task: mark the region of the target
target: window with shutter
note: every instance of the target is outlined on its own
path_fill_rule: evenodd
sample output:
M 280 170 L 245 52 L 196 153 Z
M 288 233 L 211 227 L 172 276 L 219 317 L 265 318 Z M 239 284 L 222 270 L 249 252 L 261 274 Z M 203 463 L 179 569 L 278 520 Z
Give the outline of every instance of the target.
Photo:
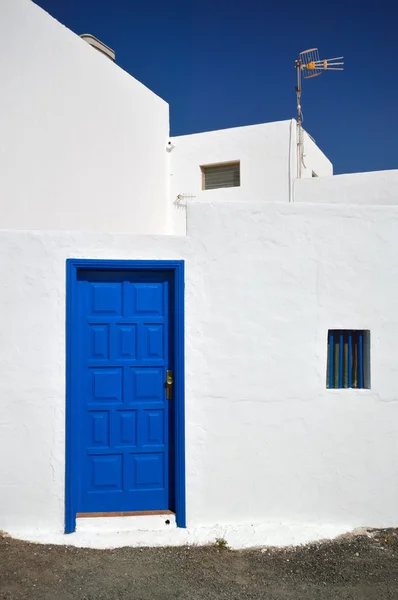
M 370 389 L 370 330 L 328 330 L 327 363 L 327 369 L 326 384 L 329 389 L 346 388 Z
M 232 162 L 228 163 L 225 163 L 209 165 L 201 167 L 202 173 L 202 190 L 208 190 L 221 188 L 236 187 L 240 186 L 240 162 Z

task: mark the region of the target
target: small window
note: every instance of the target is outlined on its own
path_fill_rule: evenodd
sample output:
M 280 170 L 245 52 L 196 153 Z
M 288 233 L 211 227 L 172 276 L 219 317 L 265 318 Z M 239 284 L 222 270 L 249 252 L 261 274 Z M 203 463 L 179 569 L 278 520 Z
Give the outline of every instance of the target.
M 327 365 L 326 386 L 331 389 L 348 388 L 366 389 L 370 388 L 370 331 L 366 330 L 328 330 Z
M 207 190 L 223 188 L 236 187 L 240 187 L 240 162 L 229 162 L 231 163 L 226 163 L 203 166 L 201 167 L 202 173 L 202 189 Z

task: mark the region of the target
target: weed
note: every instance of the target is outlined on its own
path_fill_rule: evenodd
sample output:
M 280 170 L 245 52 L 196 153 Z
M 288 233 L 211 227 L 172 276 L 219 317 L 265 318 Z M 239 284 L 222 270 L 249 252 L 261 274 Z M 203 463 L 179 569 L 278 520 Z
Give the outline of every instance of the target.
M 226 550 L 229 549 L 227 542 L 224 538 L 216 538 L 215 543 L 215 547 L 218 549 Z

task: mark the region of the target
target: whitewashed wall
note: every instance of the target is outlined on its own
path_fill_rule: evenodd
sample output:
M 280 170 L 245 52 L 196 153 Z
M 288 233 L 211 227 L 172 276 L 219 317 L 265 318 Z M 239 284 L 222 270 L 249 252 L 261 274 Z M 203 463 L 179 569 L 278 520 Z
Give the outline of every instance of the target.
M 13 533 L 20 531 L 62 531 L 64 515 L 65 420 L 65 297 L 66 258 L 71 257 L 128 259 L 181 258 L 186 255 L 187 240 L 183 238 L 102 234 L 27 232 L 4 232 L 0 233 L 0 276 L 1 280 L 0 311 L 2 315 L 0 322 L 0 397 L 1 407 L 0 430 L 0 455 L 4 458 L 0 462 L 0 528 Z
M 385 170 L 387 171 L 369 172 L 339 175 L 325 178 L 317 178 L 310 180 L 296 180 L 294 184 L 294 198 L 295 202 L 346 204 L 364 204 L 385 205 L 398 204 L 398 170 Z
M 220 190 L 210 190 L 202 191 L 201 165 L 240 160 L 241 166 L 241 187 L 227 189 L 230 201 L 241 200 L 257 201 L 271 199 L 284 201 L 288 195 L 289 169 L 289 140 L 291 121 L 279 122 L 200 133 L 172 138 L 172 142 L 175 147 L 171 154 L 172 197 L 182 193 L 192 194 L 206 201 L 217 201 Z
M 305 131 L 303 131 L 303 148 L 302 171 L 302 178 L 304 179 L 313 177 L 314 172 L 318 178 L 322 178 L 326 176 L 333 176 L 333 166 L 331 162 L 317 145 L 314 139 Z M 294 142 L 297 142 L 296 137 Z
M 196 339 L 187 339 L 190 359 L 198 357 L 191 383 L 191 418 L 201 436 L 202 448 L 197 450 L 197 474 L 201 479 L 201 493 L 189 516 L 199 522 L 212 523 L 222 519 L 238 523 L 261 520 L 345 524 L 349 527 L 398 525 L 398 474 L 398 208 L 322 206 L 300 204 L 195 206 L 189 211 L 190 235 L 197 244 L 195 252 L 199 253 L 202 278 L 188 320 L 195 318 Z M 326 390 L 327 329 L 331 328 L 362 328 L 371 330 L 371 390 Z
M 142 233 L 169 233 L 171 210 L 167 197 L 169 177 L 166 148 L 169 132 L 169 105 L 29 0 L 0 0 L 0 79 L 1 83 L 0 104 L 0 191 L 1 195 L 0 220 L 2 228 L 71 230 Z
M 171 153 L 171 200 L 174 204 L 174 233 L 185 234 L 186 202 L 193 198 L 202 201 L 253 201 L 286 202 L 291 201 L 293 181 L 297 175 L 297 152 L 296 121 L 290 120 L 175 137 L 172 139 L 173 149 Z M 200 167 L 203 165 L 240 160 L 241 183 L 240 187 L 227 188 L 212 190 L 202 190 L 202 176 Z M 304 158 L 303 177 L 311 177 L 313 169 L 319 177 L 333 174 L 332 165 L 305 131 L 303 136 Z
M 189 238 L 90 234 L 1 232 L 0 239 L 0 314 L 0 383 L 1 413 L 0 454 L 7 459 L 0 462 L 0 528 L 17 535 L 52 541 L 62 538 L 64 511 L 65 373 L 65 261 L 66 257 L 137 259 L 182 258 L 186 259 L 186 416 L 188 533 L 170 529 L 167 539 L 155 536 L 149 543 L 186 543 L 196 528 L 243 527 L 245 544 L 254 544 L 252 524 L 282 524 L 288 532 L 287 543 L 304 538 L 291 538 L 292 528 L 302 533 L 310 523 L 313 537 L 330 534 L 331 528 L 342 531 L 359 526 L 398 526 L 398 519 L 398 206 L 385 207 L 267 203 L 195 203 L 189 206 Z M 371 331 L 371 390 L 326 390 L 326 345 L 328 328 L 365 328 Z M 100 521 L 84 543 L 98 544 Z M 272 543 L 269 531 L 255 542 Z M 128 543 L 146 543 L 133 536 Z M 111 544 L 127 543 L 116 536 Z

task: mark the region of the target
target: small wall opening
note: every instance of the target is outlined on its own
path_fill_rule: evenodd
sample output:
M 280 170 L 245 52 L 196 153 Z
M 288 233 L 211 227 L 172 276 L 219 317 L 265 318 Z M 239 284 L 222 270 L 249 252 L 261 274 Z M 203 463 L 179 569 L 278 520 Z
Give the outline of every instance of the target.
M 326 387 L 330 389 L 370 389 L 370 330 L 342 330 L 334 329 L 328 331 L 327 346 L 327 360 Z
M 201 166 L 202 176 L 202 190 L 207 190 L 223 188 L 236 187 L 240 187 L 240 162 L 238 161 L 232 162 Z

